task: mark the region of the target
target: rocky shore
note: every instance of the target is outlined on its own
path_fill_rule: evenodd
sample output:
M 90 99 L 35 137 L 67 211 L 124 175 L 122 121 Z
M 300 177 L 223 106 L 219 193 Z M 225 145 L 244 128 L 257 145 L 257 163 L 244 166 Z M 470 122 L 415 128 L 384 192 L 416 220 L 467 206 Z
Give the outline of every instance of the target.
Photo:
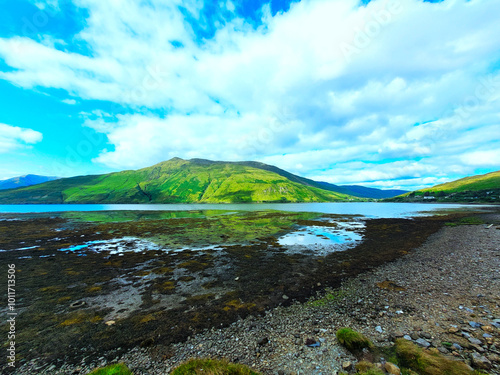
M 34 359 L 16 370 L 15 374 L 85 374 L 94 367 L 118 361 L 124 361 L 135 374 L 166 374 L 179 363 L 193 357 L 224 357 L 231 361 L 244 363 L 265 374 L 332 374 L 350 368 L 357 360 L 338 344 L 334 334 L 338 328 L 346 326 L 363 333 L 379 346 L 389 346 L 396 338 L 403 337 L 423 347 L 434 347 L 446 354 L 491 374 L 500 374 L 500 215 L 489 214 L 482 217 L 488 224 L 445 227 L 427 239 L 424 245 L 393 262 L 344 282 L 340 290 L 328 291 L 306 303 L 276 308 L 259 317 L 250 316 L 222 329 L 214 328 L 191 337 L 185 342 L 165 347 L 136 348 L 115 357 L 110 352 L 98 360 L 84 361 L 79 365 L 39 367 Z

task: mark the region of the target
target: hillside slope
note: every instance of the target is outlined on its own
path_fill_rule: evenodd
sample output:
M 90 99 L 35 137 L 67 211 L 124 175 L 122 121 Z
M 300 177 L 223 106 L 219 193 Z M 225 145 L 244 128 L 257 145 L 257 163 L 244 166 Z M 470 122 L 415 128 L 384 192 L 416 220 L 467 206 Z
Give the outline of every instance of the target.
M 292 181 L 276 173 L 236 163 L 210 162 L 199 159 L 188 161 L 176 158 L 152 166 L 134 171 L 125 171 L 101 175 L 72 177 L 49 182 L 39 185 L 0 192 L 0 204 L 39 203 L 199 203 L 264 202 L 324 202 L 357 199 L 348 195 L 324 190 Z
M 496 171 L 481 175 L 470 176 L 450 182 L 434 186 L 430 188 L 423 189 L 390 199 L 392 201 L 429 201 L 452 202 L 475 202 L 496 203 L 500 203 L 500 171 Z

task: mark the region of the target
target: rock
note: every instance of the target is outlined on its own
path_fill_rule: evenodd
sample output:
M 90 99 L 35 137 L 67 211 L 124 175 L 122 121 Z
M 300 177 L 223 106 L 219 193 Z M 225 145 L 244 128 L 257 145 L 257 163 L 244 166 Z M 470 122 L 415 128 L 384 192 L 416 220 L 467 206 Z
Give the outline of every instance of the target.
M 288 300 L 289 298 L 287 295 L 283 294 L 282 297 L 284 300 Z
M 421 338 L 427 339 L 431 339 L 432 337 L 432 335 L 430 333 L 426 332 L 421 332 L 420 335 Z
M 106 321 L 105 324 L 109 326 L 114 325 L 116 322 L 113 320 L 108 320 L 110 321 Z
M 448 330 L 449 333 L 456 333 L 460 330 L 456 327 L 450 327 Z
M 482 341 L 473 337 L 469 337 L 468 340 L 471 343 L 477 345 L 482 345 Z
M 410 334 L 410 336 L 412 340 L 416 340 L 420 338 L 419 337 L 418 333 L 414 332 Z
M 408 335 L 404 335 L 403 338 L 409 341 L 412 341 L 412 338 Z
M 268 337 L 264 337 L 260 339 L 257 343 L 259 346 L 263 346 L 267 344 L 269 341 Z
M 479 369 L 485 370 L 489 370 L 491 367 L 491 363 L 487 358 L 476 353 L 473 353 L 471 357 L 473 367 Z
M 306 341 L 306 346 L 311 347 L 319 347 L 321 344 L 313 338 L 307 338 Z
M 443 354 L 448 354 L 449 352 L 447 348 L 443 346 L 440 346 L 436 349 L 439 349 L 437 350 Z
M 500 363 L 500 356 L 496 354 L 492 353 L 487 355 L 487 358 L 492 362 Z
M 479 322 L 469 321 L 469 325 L 473 328 L 481 328 L 482 324 L 478 323 Z
M 342 364 L 342 368 L 344 371 L 348 371 L 352 370 L 353 366 L 351 362 L 349 361 L 344 361 Z
M 491 325 L 484 325 L 480 328 L 484 331 L 490 333 L 492 333 L 494 329 L 493 328 Z
M 419 339 L 415 340 L 416 344 L 417 344 L 422 347 L 427 348 L 431 346 L 431 344 L 427 341 L 421 338 L 417 338 Z
M 375 332 L 376 331 L 380 333 L 383 333 L 383 330 L 381 326 L 376 326 L 375 328 Z
M 384 366 L 384 367 L 388 374 L 395 375 L 400 375 L 401 373 L 401 371 L 398 366 L 390 362 L 386 362 Z
M 485 351 L 481 346 L 474 344 L 470 344 L 470 349 L 473 349 L 480 353 L 483 353 Z
M 452 346 L 454 349 L 459 350 L 463 350 L 463 348 L 457 343 L 453 343 Z

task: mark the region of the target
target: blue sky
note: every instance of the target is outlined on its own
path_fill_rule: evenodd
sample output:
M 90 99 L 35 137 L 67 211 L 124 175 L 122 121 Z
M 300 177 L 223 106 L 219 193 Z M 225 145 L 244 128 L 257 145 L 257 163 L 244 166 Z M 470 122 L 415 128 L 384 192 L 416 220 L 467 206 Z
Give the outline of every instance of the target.
M 103 173 L 145 167 L 173 157 L 225 160 L 259 160 L 310 178 L 341 184 L 361 184 L 373 187 L 415 189 L 470 175 L 500 170 L 500 26 L 497 15 L 500 1 L 452 0 L 429 2 L 418 0 L 372 0 L 256 1 L 150 0 L 146 1 L 52 0 L 20 0 L 1 3 L 0 22 L 0 179 L 29 173 L 62 176 Z

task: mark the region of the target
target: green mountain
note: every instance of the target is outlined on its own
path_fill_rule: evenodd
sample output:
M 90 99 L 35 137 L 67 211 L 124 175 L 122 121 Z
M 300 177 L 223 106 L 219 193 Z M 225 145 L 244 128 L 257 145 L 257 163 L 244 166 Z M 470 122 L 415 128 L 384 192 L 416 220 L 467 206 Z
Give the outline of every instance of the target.
M 500 202 L 500 171 L 467 177 L 454 181 L 437 185 L 433 187 L 419 190 L 390 199 L 390 201 L 429 201 L 452 202 L 477 202 L 496 203 Z
M 0 204 L 12 204 L 93 203 L 221 203 L 244 202 L 321 202 L 355 200 L 359 199 L 346 194 L 330 191 L 307 185 L 269 170 L 254 167 L 247 163 L 216 162 L 200 159 L 185 160 L 176 158 L 149 167 L 133 171 L 125 171 L 101 175 L 82 176 L 60 179 L 33 186 L 0 191 Z

